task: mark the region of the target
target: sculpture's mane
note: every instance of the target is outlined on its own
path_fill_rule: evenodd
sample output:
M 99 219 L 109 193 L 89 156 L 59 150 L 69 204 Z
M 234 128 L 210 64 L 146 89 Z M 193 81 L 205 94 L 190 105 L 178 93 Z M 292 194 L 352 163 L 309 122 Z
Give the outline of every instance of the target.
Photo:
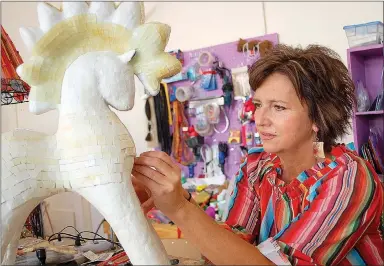
M 136 49 L 136 54 L 131 63 L 134 72 L 143 83 L 146 89 L 152 94 L 157 94 L 159 83 L 162 78 L 173 75 L 180 71 L 180 63 L 174 58 L 163 51 L 168 40 L 171 29 L 166 25 L 158 23 L 141 24 L 143 20 L 143 5 L 140 3 L 141 13 L 138 18 L 133 9 L 137 7 L 137 3 L 129 3 L 133 8 L 125 8 L 124 15 L 118 5 L 111 3 L 113 10 L 110 14 L 91 12 L 92 5 L 87 4 L 88 8 L 83 8 L 82 12 L 69 17 L 61 8 L 59 10 L 46 4 L 43 10 L 39 9 L 39 22 L 43 21 L 44 12 L 64 12 L 63 14 L 46 15 L 47 19 L 56 19 L 56 21 L 46 21 L 46 25 L 53 25 L 49 28 L 40 25 L 40 29 L 29 31 L 37 41 L 32 47 L 31 56 L 23 65 L 21 75 L 23 79 L 33 87 L 31 91 L 30 99 L 37 101 L 59 104 L 63 79 L 66 69 L 80 56 L 89 52 L 104 51 L 110 51 L 120 54 Z M 39 31 L 44 32 L 39 39 L 37 36 Z M 116 16 L 116 12 L 122 13 Z M 156 46 L 156 42 L 162 44 Z

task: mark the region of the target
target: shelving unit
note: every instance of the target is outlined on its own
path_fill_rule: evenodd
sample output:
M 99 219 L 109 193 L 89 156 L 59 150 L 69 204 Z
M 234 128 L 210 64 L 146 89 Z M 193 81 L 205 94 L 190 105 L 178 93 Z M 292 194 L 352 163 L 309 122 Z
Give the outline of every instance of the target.
M 381 110 L 377 111 L 372 111 L 360 112 L 356 112 L 355 114 L 356 116 L 367 115 L 380 115 L 384 114 L 384 110 Z
M 358 80 L 362 81 L 368 92 L 371 103 L 382 90 L 381 78 L 384 62 L 384 48 L 383 44 L 375 44 L 377 45 L 372 45 L 352 48 L 348 49 L 348 65 L 351 76 L 354 83 L 356 85 Z M 383 139 L 384 125 L 384 110 L 361 112 L 356 112 L 355 109 L 352 121 L 353 122 L 354 144 L 360 155 L 361 151 L 361 145 L 368 141 L 370 127 L 377 127 Z M 384 156 L 384 145 L 382 142 L 379 148 L 381 155 Z

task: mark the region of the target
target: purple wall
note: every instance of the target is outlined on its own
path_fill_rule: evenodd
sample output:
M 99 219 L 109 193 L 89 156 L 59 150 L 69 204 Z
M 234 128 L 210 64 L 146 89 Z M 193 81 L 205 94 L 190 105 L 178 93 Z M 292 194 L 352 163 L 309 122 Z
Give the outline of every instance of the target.
M 237 41 L 232 42 L 194 50 L 184 51 L 184 63 L 183 70 L 186 70 L 199 57 L 200 53 L 206 51 L 218 57 L 219 61 L 223 62 L 225 67 L 229 69 L 250 65 L 259 58 L 250 62 L 242 52 L 237 52 Z M 238 170 L 241 158 L 239 145 L 232 144 L 228 144 L 229 152 L 229 156 L 227 157 L 224 170 L 227 178 L 232 178 Z M 237 117 L 238 110 L 242 107 L 242 103 L 238 101 L 233 101 L 228 116 L 229 116 L 230 124 L 229 129 L 237 129 L 240 130 L 241 126 L 239 119 Z M 219 96 L 223 94 L 222 88 L 222 81 L 218 75 L 215 76 L 218 83 L 218 89 L 213 91 L 206 91 L 203 89 L 198 89 L 194 96 L 198 98 L 213 96 Z M 220 134 L 215 133 L 211 136 L 205 138 L 205 143 L 209 145 L 223 141 L 226 143 L 229 135 L 229 130 L 227 132 Z M 246 39 L 249 40 L 270 40 L 274 45 L 278 43 L 278 34 L 270 34 L 263 36 Z M 167 84 L 169 89 L 173 86 L 177 87 L 191 85 L 191 81 L 182 81 Z M 198 162 L 195 168 L 195 178 L 202 172 L 203 164 L 202 162 Z M 222 117 L 221 121 L 217 127 L 219 130 L 223 129 L 225 124 L 223 116 Z M 183 166 L 182 167 L 185 174 L 188 177 L 188 168 Z M 190 122 L 194 123 L 194 119 L 190 119 Z

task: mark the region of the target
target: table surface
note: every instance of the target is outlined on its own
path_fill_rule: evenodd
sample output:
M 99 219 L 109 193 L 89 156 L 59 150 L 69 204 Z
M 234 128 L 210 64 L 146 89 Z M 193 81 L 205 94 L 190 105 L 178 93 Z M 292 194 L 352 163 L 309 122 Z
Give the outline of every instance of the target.
M 49 250 L 45 253 L 47 254 L 46 265 L 79 265 L 87 261 L 85 257 L 80 254 L 72 255 L 68 254 L 64 254 Z M 17 256 L 15 264 L 18 265 L 40 265 L 40 263 L 36 256 L 36 252 L 29 252 L 25 254 Z M 205 264 L 203 259 L 196 259 L 186 258 L 175 256 L 168 256 L 172 259 L 179 259 L 179 265 L 203 265 Z M 38 240 L 34 238 L 25 238 L 21 239 L 19 245 L 24 245 L 22 246 L 27 247 L 33 244 L 43 241 L 44 240 Z M 91 263 L 87 265 L 92 265 Z

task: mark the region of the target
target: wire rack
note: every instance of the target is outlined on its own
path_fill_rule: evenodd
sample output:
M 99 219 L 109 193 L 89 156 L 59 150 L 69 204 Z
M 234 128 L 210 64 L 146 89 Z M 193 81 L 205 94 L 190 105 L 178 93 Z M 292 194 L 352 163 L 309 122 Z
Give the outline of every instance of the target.
M 28 97 L 30 90 L 30 86 L 26 83 L 20 79 L 1 78 L 1 105 L 5 105 L 16 104 L 26 102 L 28 102 Z

